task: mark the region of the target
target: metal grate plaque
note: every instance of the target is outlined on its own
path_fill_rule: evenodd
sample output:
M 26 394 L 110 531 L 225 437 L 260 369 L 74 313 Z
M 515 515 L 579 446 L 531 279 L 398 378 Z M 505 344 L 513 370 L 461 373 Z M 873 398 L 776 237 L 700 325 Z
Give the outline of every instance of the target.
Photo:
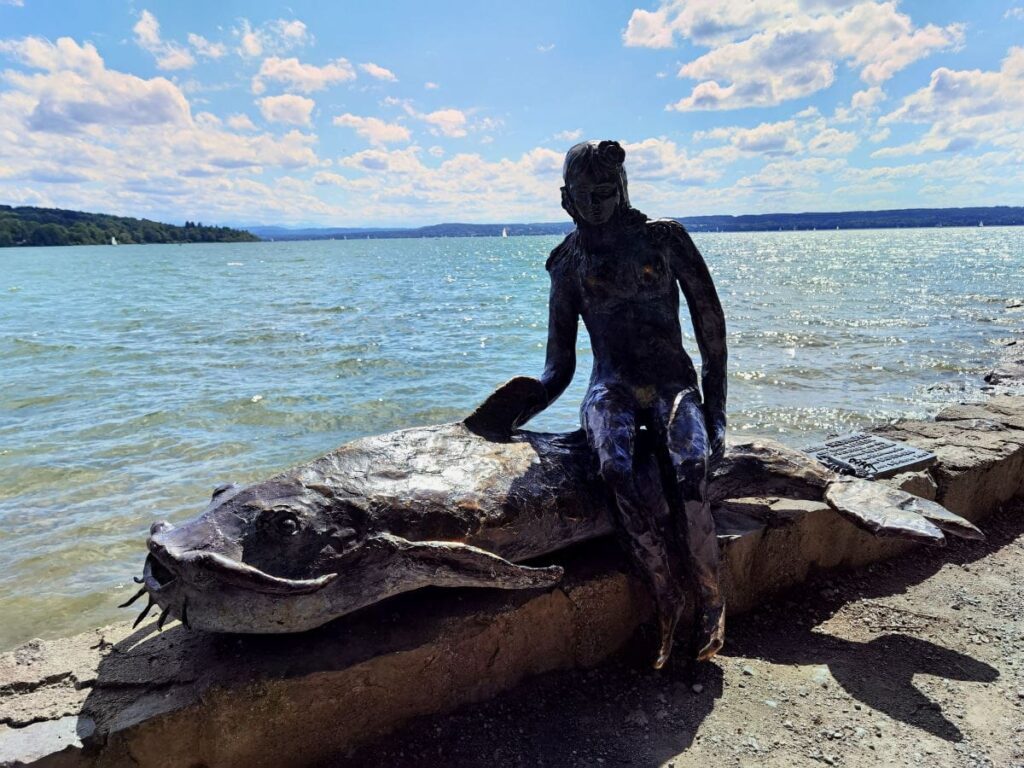
M 802 450 L 838 472 L 868 479 L 877 479 L 887 477 L 903 472 L 915 471 L 930 465 L 936 461 L 936 455 L 923 450 L 885 438 L 858 432 L 854 432 L 831 438 L 823 443 L 809 446 Z

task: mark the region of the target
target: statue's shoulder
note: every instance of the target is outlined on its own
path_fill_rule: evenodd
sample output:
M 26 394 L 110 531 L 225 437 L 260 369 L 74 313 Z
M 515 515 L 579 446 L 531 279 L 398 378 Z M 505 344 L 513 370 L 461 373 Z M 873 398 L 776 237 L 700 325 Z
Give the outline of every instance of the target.
M 655 219 L 646 222 L 648 237 L 656 242 L 662 242 L 675 241 L 687 243 L 691 242 L 689 234 L 683 225 L 675 219 Z
M 652 242 L 672 248 L 676 255 L 688 260 L 695 254 L 699 256 L 699 252 L 685 227 L 675 219 L 659 219 L 647 222 L 648 237 Z
M 571 269 L 574 262 L 573 256 L 576 252 L 576 245 L 577 231 L 574 230 L 566 236 L 561 243 L 552 250 L 546 262 L 545 267 L 548 272 L 554 277 L 563 274 L 569 269 Z

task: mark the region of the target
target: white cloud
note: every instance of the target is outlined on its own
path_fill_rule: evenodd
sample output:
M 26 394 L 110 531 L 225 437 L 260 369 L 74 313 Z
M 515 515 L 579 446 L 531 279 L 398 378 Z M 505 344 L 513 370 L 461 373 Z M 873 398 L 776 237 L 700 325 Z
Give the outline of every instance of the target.
M 573 142 L 577 142 L 582 137 L 583 133 L 581 129 L 575 129 L 571 130 L 564 130 L 557 133 L 551 138 L 556 141 Z
M 808 148 L 812 154 L 845 155 L 852 151 L 860 141 L 855 133 L 841 131 L 834 128 L 825 128 L 808 142 Z
M 204 37 L 191 32 L 188 36 L 188 42 L 197 53 L 205 58 L 218 59 L 224 56 L 227 52 L 226 46 L 222 43 L 215 43 L 211 42 Z
M 837 106 L 831 120 L 836 123 L 845 124 L 866 120 L 879 110 L 879 104 L 888 97 L 880 86 L 874 86 L 854 93 L 849 106 Z
M 911 143 L 877 150 L 873 155 L 879 157 L 922 154 L 928 152 L 944 152 L 959 151 L 983 144 L 1005 147 L 1024 148 L 1024 47 L 1014 47 L 1009 50 L 998 71 L 937 69 L 932 72 L 929 85 L 905 97 L 899 107 L 880 119 L 879 124 L 886 127 L 899 123 L 921 123 L 930 126 L 922 138 Z
M 551 52 L 556 47 L 554 43 L 548 44 L 541 44 L 537 46 L 538 52 L 545 53 Z
M 80 45 L 71 38 L 61 38 L 54 44 L 40 38 L 27 37 L 21 40 L 0 41 L 0 51 L 12 55 L 31 68 L 46 70 L 46 74 L 28 75 L 8 70 L 4 76 L 22 95 L 31 108 L 27 117 L 31 130 L 69 133 L 95 126 L 173 124 L 191 124 L 190 108 L 179 87 L 161 77 L 145 80 L 135 76 L 107 69 L 93 44 Z
M 391 82 L 397 82 L 397 76 L 390 70 L 371 62 L 366 62 L 359 65 L 362 70 L 375 79 Z
M 256 31 L 252 29 L 248 20 L 243 20 L 241 29 L 236 31 L 240 38 L 240 46 L 239 51 L 241 55 L 248 57 L 253 57 L 260 56 L 263 52 L 263 44 L 259 36 Z
M 404 126 L 394 123 L 388 123 L 376 117 L 364 117 L 346 113 L 333 118 L 333 125 L 353 128 L 357 133 L 374 145 L 382 145 L 388 143 L 408 142 L 411 138 L 409 130 Z
M 0 0 L 0 5 L 8 5 L 16 7 L 24 7 L 24 0 Z
M 227 124 L 232 128 L 236 130 L 243 130 L 252 131 L 257 129 L 257 126 L 254 124 L 249 116 L 244 114 L 233 114 L 227 120 Z
M 634 10 L 623 34 L 624 44 L 635 47 L 666 48 L 674 46 L 676 37 L 692 40 L 697 45 L 711 47 L 747 37 L 770 22 L 799 11 L 798 4 L 789 0 L 674 0 L 663 3 L 656 11 Z
M 298 20 L 279 19 L 267 22 L 255 29 L 247 19 L 241 19 L 239 26 L 231 31 L 239 40 L 238 53 L 247 58 L 259 57 L 265 53 L 280 54 L 297 47 L 303 46 L 312 42 L 312 38 L 305 24 Z
M 891 129 L 888 127 L 884 127 L 870 135 L 869 140 L 873 143 L 880 143 L 888 139 L 891 134 Z
M 417 173 L 425 169 L 418 157 L 420 149 L 417 145 L 405 149 L 397 150 L 376 149 L 364 150 L 341 159 L 338 163 L 344 167 L 371 173 L 385 173 L 400 174 Z
M 339 58 L 321 67 L 302 63 L 295 57 L 285 59 L 277 57 L 271 57 L 264 60 L 257 75 L 252 80 L 252 92 L 258 94 L 265 92 L 265 80 L 284 83 L 289 89 L 309 93 L 321 90 L 338 83 L 348 82 L 356 78 L 356 72 L 348 60 Z
M 195 65 L 195 60 L 190 51 L 176 43 L 162 41 L 159 22 L 153 14 L 147 10 L 143 10 L 133 30 L 137 44 L 155 56 L 157 67 L 164 70 L 188 69 Z
M 868 89 L 856 92 L 851 99 L 851 108 L 862 113 L 871 113 L 877 109 L 879 103 L 885 100 L 886 95 L 882 88 L 878 86 L 874 86 Z
M 689 95 L 668 107 L 678 111 L 729 109 L 756 106 L 772 106 L 791 99 L 804 97 L 832 85 L 837 65 L 844 62 L 859 72 L 861 79 L 872 86 L 879 85 L 901 69 L 932 52 L 959 44 L 964 36 L 961 25 L 915 27 L 909 16 L 898 11 L 895 1 L 861 0 L 857 2 L 812 2 L 796 0 L 667 0 L 656 11 L 635 10 L 623 35 L 626 45 L 666 48 L 674 45 L 677 37 L 712 49 L 680 67 L 678 76 L 698 81 Z
M 432 131 L 448 137 L 462 137 L 466 135 L 465 127 L 467 120 L 465 114 L 457 109 L 443 109 L 425 114 L 418 115 L 418 117 L 432 127 Z
M 374 214 L 425 222 L 459 218 L 465 220 L 549 219 L 560 216 L 559 193 L 562 154 L 548 149 L 536 148 L 524 153 L 517 159 L 486 160 L 475 154 L 457 154 L 435 166 L 422 163 L 420 147 L 413 146 L 397 150 L 367 150 L 340 159 L 338 165 L 350 174 L 331 179 L 321 176 L 322 182 L 332 181 L 342 189 L 358 191 L 361 200 L 367 207 L 364 216 L 372 220 Z
M 435 90 L 440 88 L 440 86 L 437 82 L 428 81 L 424 83 L 424 88 L 428 90 Z
M 1017 19 L 1019 20 L 1024 19 L 1024 7 L 1016 6 L 1017 7 L 1012 7 L 1005 12 L 1003 18 L 1006 19 Z
M 428 151 L 431 156 L 439 158 L 445 156 L 445 150 L 440 146 L 435 145 L 430 147 Z
M 775 192 L 785 192 L 795 189 L 815 188 L 820 186 L 822 174 L 838 171 L 845 166 L 845 161 L 836 159 L 830 160 L 823 158 L 806 158 L 804 159 L 789 159 L 774 161 L 766 164 L 756 173 L 742 178 L 736 183 L 736 187 L 749 189 L 761 194 L 769 194 Z
M 270 122 L 303 126 L 311 124 L 311 115 L 315 105 L 315 100 L 293 94 L 280 95 L 261 98 L 256 102 L 264 118 Z
M 649 138 L 639 142 L 625 143 L 624 148 L 626 152 L 626 167 L 630 181 L 658 181 L 690 186 L 698 186 L 706 184 L 719 175 L 716 170 L 706 165 L 703 161 L 689 156 L 686 150 L 677 146 L 674 141 L 663 138 Z
M 315 152 L 316 137 L 293 129 L 282 136 L 259 132 L 243 115 L 222 121 L 208 111 L 194 114 L 180 87 L 161 77 L 145 79 L 107 68 L 94 46 L 63 37 L 54 43 L 37 38 L 0 41 L 0 53 L 13 58 L 30 71 L 5 70 L 0 97 L 0 182 L 4 199 L 77 209 L 97 210 L 169 220 L 192 218 L 253 221 L 263 216 L 278 220 L 328 214 L 329 207 L 294 182 L 265 183 L 253 178 L 266 172 L 322 166 Z M 298 190 L 281 196 L 281 187 Z M 39 190 L 30 193 L 22 184 Z
M 431 133 L 435 135 L 441 135 L 452 138 L 459 138 L 467 136 L 467 117 L 461 110 L 450 108 L 442 109 L 427 113 L 420 113 L 406 101 L 385 99 L 385 103 L 392 104 L 400 104 L 407 114 L 427 124 Z
M 147 10 L 143 10 L 137 22 L 133 28 L 136 38 L 136 42 L 141 46 L 148 49 L 162 45 L 159 24 L 154 15 Z
M 793 155 L 804 149 L 801 141 L 796 137 L 797 125 L 795 119 L 771 123 L 762 123 L 752 128 L 732 127 L 725 127 L 694 133 L 694 139 L 699 141 L 705 139 L 726 140 L 739 151 L 754 154 L 779 155 Z

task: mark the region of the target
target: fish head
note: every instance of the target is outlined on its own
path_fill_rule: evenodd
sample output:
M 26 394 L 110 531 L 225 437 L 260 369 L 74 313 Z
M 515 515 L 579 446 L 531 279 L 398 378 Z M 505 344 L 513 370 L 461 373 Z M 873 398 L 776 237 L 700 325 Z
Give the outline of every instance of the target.
M 165 522 L 153 523 L 147 542 L 149 553 L 144 566 L 143 585 L 153 602 L 189 626 L 210 631 L 268 633 L 302 631 L 381 599 L 387 587 L 378 576 L 383 565 L 378 547 L 369 547 L 357 532 L 360 510 L 357 500 L 339 500 L 306 487 L 296 479 L 274 479 L 247 487 L 219 486 L 207 507 L 196 519 L 177 527 Z

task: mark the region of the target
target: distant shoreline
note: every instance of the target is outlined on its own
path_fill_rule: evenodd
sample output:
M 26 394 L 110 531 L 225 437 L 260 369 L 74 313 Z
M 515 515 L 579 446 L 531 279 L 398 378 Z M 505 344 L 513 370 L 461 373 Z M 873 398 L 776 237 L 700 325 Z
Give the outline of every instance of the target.
M 498 223 L 490 224 L 446 223 L 417 227 L 351 227 L 291 228 L 275 226 L 250 226 L 243 229 L 197 224 L 187 220 L 182 227 L 152 221 L 58 209 L 0 206 L 0 247 L 22 247 L 74 245 L 185 244 L 196 242 L 228 242 L 392 239 L 478 237 L 565 236 L 575 227 L 572 221 L 540 223 Z M 674 218 L 693 233 L 724 232 L 823 231 L 1024 226 L 1024 206 L 994 206 L 988 207 L 924 209 L 900 209 L 873 211 L 789 213 L 679 217 Z
M 1024 207 L 996 206 L 990 207 L 928 209 L 904 209 L 845 212 L 695 216 L 674 218 L 692 232 L 750 232 L 921 228 L 941 228 L 991 226 L 1024 226 Z M 248 226 L 247 230 L 265 240 L 384 239 L 454 237 L 510 237 L 534 235 L 565 235 L 575 227 L 571 221 L 552 223 L 506 223 L 484 224 L 451 223 L 405 228 L 293 228 L 262 226 Z

